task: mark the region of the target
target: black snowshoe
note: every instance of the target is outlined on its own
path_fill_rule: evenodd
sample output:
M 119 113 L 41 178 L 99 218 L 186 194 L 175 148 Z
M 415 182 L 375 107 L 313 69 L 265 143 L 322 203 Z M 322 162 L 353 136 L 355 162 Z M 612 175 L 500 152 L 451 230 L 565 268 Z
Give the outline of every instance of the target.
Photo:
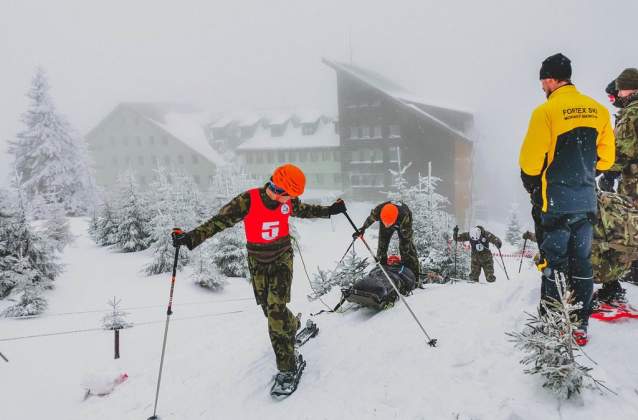
M 292 394 L 297 388 L 301 376 L 306 364 L 301 355 L 296 352 L 295 351 L 296 367 L 294 371 L 286 372 L 280 372 L 276 375 L 275 380 L 270 392 L 271 395 L 279 397 L 286 397 Z

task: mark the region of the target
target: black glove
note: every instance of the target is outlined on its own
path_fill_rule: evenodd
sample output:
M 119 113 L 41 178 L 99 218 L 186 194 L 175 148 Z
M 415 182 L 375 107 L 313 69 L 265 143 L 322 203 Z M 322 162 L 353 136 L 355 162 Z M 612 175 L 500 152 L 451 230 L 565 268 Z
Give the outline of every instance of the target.
M 172 242 L 174 247 L 185 246 L 189 247 L 190 243 L 190 239 L 186 233 L 180 233 L 172 232 L 171 236 L 172 238 Z
M 458 235 L 459 227 L 457 226 L 455 226 L 453 230 L 453 237 L 454 241 L 457 241 L 458 239 Z
M 495 245 L 497 249 L 500 249 L 502 245 L 502 242 L 499 240 L 495 242 Z
M 532 232 L 528 231 L 527 230 L 524 234 L 523 232 L 522 238 L 525 240 L 529 240 L 532 236 Z
M 360 235 L 363 236 L 365 232 L 365 229 L 361 228 L 359 229 L 353 233 L 352 237 L 355 239 L 359 237 Z
M 328 207 L 329 213 L 331 215 L 335 215 L 343 213 L 347 211 L 344 200 L 339 199 L 336 201 Z
M 607 192 L 614 192 L 615 181 L 620 174 L 620 172 L 614 171 L 607 171 L 602 173 L 602 176 L 599 178 L 598 183 L 600 190 Z

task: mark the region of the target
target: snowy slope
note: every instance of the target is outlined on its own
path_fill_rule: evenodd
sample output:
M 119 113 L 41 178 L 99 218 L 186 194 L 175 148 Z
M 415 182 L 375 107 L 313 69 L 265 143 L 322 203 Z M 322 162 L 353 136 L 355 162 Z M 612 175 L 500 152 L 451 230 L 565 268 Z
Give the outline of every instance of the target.
M 301 350 L 308 363 L 297 393 L 285 400 L 275 400 L 268 394 L 276 369 L 262 310 L 253 303 L 251 286 L 243 279 L 234 279 L 223 292 L 209 292 L 187 281 L 188 270 L 178 274 L 157 412 L 164 419 L 462 419 L 467 420 L 638 419 L 638 322 L 628 321 L 607 325 L 592 319 L 587 354 L 598 363 L 591 374 L 619 395 L 585 389 L 582 394 L 563 403 L 541 386 L 541 379 L 523 373 L 522 354 L 507 341 L 504 331 L 522 330 L 527 317 L 523 311 L 533 312 L 537 303 L 539 281 L 536 269 L 526 267 L 518 274 L 518 261 L 509 257 L 506 262 L 511 281 L 507 281 L 498 267 L 496 284 L 430 285 L 406 299 L 430 336 L 438 339 L 439 345 L 432 349 L 402 302 L 389 311 L 350 310 L 343 314 L 323 314 L 315 317 L 321 332 Z M 68 268 L 48 294 L 50 308 L 42 317 L 22 320 L 0 319 L 0 350 L 10 361 L 0 361 L 0 420 L 45 419 L 52 420 L 144 420 L 152 415 L 170 284 L 170 274 L 145 277 L 138 272 L 152 258 L 149 251 L 127 255 L 96 246 L 86 235 L 86 219 L 73 219 L 75 233 L 81 235 L 75 247 L 66 249 L 63 258 Z M 329 220 L 302 221 L 297 224 L 302 240 L 302 255 L 311 277 L 316 268 L 333 269 L 350 242 L 351 228 L 344 216 L 336 217 L 334 232 Z M 115 294 L 136 326 L 121 333 L 121 359 L 113 360 L 113 332 L 99 330 L 108 302 Z M 310 286 L 297 253 L 291 310 L 309 315 L 325 308 L 319 301 L 307 303 Z M 83 384 L 124 373 L 130 377 L 109 396 L 84 399 Z M 360 224 L 372 206 L 349 203 L 350 215 Z M 627 285 L 629 301 L 638 302 L 638 287 Z M 93 329 L 98 330 L 20 339 L 11 338 Z M 332 307 L 340 296 L 335 290 L 323 300 Z M 492 225 L 487 228 L 498 234 L 504 233 L 502 226 Z M 0 300 L 0 311 L 13 303 Z M 356 251 L 367 253 L 360 243 Z M 582 364 L 594 365 L 583 357 Z

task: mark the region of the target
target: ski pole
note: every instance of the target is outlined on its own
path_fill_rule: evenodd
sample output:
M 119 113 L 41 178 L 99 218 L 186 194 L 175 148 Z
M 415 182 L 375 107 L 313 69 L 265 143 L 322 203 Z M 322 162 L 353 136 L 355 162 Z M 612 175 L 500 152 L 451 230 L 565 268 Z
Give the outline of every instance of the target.
M 389 276 L 372 250 L 363 237 L 360 233 L 358 237 L 359 237 L 362 241 L 379 267 L 382 271 L 390 283 L 401 300 L 405 305 L 429 341 L 426 343 L 432 347 L 436 347 L 437 339 L 431 339 L 418 319 L 414 313 L 411 308 L 403 297 L 398 288 L 394 282 Z M 344 214 L 356 232 L 359 231 L 347 212 L 344 211 L 343 215 Z
M 458 244 L 458 240 L 455 240 L 454 260 L 454 274 L 456 277 L 457 273 L 457 260 Z
M 161 358 L 155 401 L 154 408 L 153 416 L 149 417 L 148 420 L 158 420 L 156 413 L 159 392 L 162 373 L 163 363 L 165 353 L 165 349 L 167 338 L 167 334 L 169 325 L 170 315 L 172 315 L 172 304 L 175 281 L 180 247 L 178 245 L 175 250 L 175 254 L 172 274 L 172 278 L 170 292 L 165 330 Z M 182 230 L 178 228 L 174 228 L 173 233 L 181 234 Z
M 499 253 L 503 266 L 502 266 L 504 271 L 506 275 L 506 277 L 508 281 L 510 280 L 506 270 L 504 262 L 500 248 L 498 248 Z
M 519 266 L 519 274 L 521 271 L 522 263 L 525 253 L 527 238 L 524 241 L 524 245 L 522 250 L 521 259 Z
M 6 361 L 4 362 L 9 362 L 9 360 L 1 353 L 0 352 L 0 357 Z

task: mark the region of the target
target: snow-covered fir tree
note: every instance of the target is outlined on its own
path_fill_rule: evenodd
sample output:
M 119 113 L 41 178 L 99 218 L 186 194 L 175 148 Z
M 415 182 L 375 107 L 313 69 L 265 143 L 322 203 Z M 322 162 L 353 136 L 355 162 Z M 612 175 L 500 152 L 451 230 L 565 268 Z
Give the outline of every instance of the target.
M 189 202 L 183 202 L 177 203 L 173 201 L 175 195 L 172 189 L 179 188 L 179 183 L 169 184 L 163 168 L 158 166 L 154 180 L 149 186 L 148 194 L 151 213 L 152 217 L 148 225 L 148 230 L 150 234 L 151 248 L 153 252 L 153 261 L 144 267 L 145 274 L 153 275 L 172 271 L 175 255 L 175 249 L 172 244 L 171 231 L 176 227 L 181 227 L 175 218 L 187 213 Z M 179 252 L 177 269 L 181 270 L 188 262 L 191 256 L 182 246 Z M 194 216 L 190 215 L 191 223 L 194 223 Z M 186 225 L 184 231 L 188 230 Z M 190 210 L 194 209 L 191 205 Z
M 56 199 L 54 199 L 49 203 L 50 207 L 50 215 L 43 224 L 44 232 L 51 240 L 53 246 L 58 252 L 62 252 L 66 246 L 76 242 L 76 237 L 72 234 L 69 220 L 66 215 L 66 211 L 64 205 Z
M 210 241 L 206 241 L 194 250 L 190 265 L 193 269 L 193 274 L 188 278 L 202 287 L 215 291 L 224 289 L 229 283 L 225 275 L 220 274 L 212 263 L 213 259 L 213 251 L 214 243 Z
M 94 238 L 95 242 L 102 246 L 109 246 L 117 244 L 118 222 L 114 206 L 115 199 L 114 201 L 109 194 L 105 192 L 103 196 L 104 197 L 98 215 Z
M 560 299 L 549 303 L 540 301 L 544 308 L 544 315 L 539 308 L 538 315 L 532 315 L 526 327 L 523 332 L 506 333 L 512 338 L 508 339 L 517 347 L 530 354 L 521 359 L 521 364 L 533 366 L 523 372 L 533 375 L 538 374 L 545 378 L 543 386 L 551 390 L 562 398 L 568 398 L 580 392 L 584 379 L 590 379 L 596 386 L 601 387 L 601 382 L 591 377 L 589 372 L 593 369 L 582 365 L 577 362 L 578 354 L 584 352 L 576 343 L 573 335 L 580 325 L 580 321 L 576 317 L 574 312 L 582 307 L 582 303 L 575 304 L 562 275 L 557 281 Z
M 23 293 L 17 305 L 7 308 L 1 316 L 25 316 L 38 314 L 46 308 L 47 304 L 45 299 L 41 295 L 42 290 L 53 288 L 53 282 L 63 269 L 63 265 L 56 262 L 54 245 L 47 235 L 36 230 L 30 225 L 26 202 L 26 195 L 21 184 L 21 177 L 16 173 L 13 182 L 14 195 L 11 199 L 11 204 L 1 204 L 2 210 L 0 214 L 3 220 L 0 224 L 2 231 L 0 235 L 1 241 L 0 254 L 0 298 L 12 293 Z M 7 199 L 8 194 L 2 194 L 3 201 Z
M 470 261 L 470 255 L 459 248 L 455 251 L 456 245 L 452 239 L 452 232 L 457 219 L 443 210 L 443 206 L 449 203 L 448 199 L 436 192 L 437 183 L 442 180 L 431 174 L 431 164 L 427 176 L 419 175 L 419 181 L 417 185 L 409 186 L 405 183 L 398 185 L 397 191 L 388 192 L 388 199 L 405 202 L 412 212 L 413 220 L 414 241 L 421 264 L 422 273 L 433 273 L 443 277 L 463 277 L 465 273 L 469 271 Z M 389 253 L 398 253 L 398 239 L 395 234 L 390 244 Z M 438 277 L 425 277 L 424 282 L 439 282 Z
M 122 311 L 119 306 L 122 300 L 117 300 L 115 296 L 114 296 L 113 300 L 108 301 L 108 305 L 112 308 L 102 317 L 102 325 L 103 329 L 108 330 L 117 330 L 121 329 L 130 328 L 134 325 L 125 319 L 129 313 Z
M 508 219 L 507 229 L 505 237 L 506 241 L 511 244 L 517 246 L 522 243 L 522 231 L 520 221 L 520 215 L 518 209 L 518 203 L 510 203 L 510 208 L 509 212 Z
M 323 270 L 318 267 L 318 273 L 314 274 L 314 278 L 311 282 L 313 294 L 308 297 L 309 301 L 316 300 L 330 291 L 334 286 L 342 288 L 349 288 L 356 282 L 362 279 L 366 276 L 366 270 L 370 263 L 367 258 L 362 258 L 358 256 L 353 248 L 345 257 L 340 265 L 339 262 L 334 270 Z
M 148 205 L 143 195 L 140 191 L 136 178 L 135 172 L 129 168 L 119 177 L 117 185 L 118 197 L 116 201 L 115 218 L 118 222 L 115 242 L 113 246 L 126 252 L 134 252 L 147 249 L 149 245 L 149 234 L 147 230 L 147 226 L 149 218 Z
M 17 134 L 15 139 L 9 141 L 9 152 L 14 156 L 17 169 L 22 176 L 24 187 L 30 192 L 35 191 L 41 193 L 57 191 L 68 212 L 72 214 L 85 214 L 90 203 L 92 179 L 91 160 L 86 143 L 69 121 L 58 113 L 49 93 L 49 84 L 44 70 L 38 66 L 31 82 L 31 87 L 27 94 L 30 100 L 29 107 L 20 119 L 26 126 L 25 130 Z

